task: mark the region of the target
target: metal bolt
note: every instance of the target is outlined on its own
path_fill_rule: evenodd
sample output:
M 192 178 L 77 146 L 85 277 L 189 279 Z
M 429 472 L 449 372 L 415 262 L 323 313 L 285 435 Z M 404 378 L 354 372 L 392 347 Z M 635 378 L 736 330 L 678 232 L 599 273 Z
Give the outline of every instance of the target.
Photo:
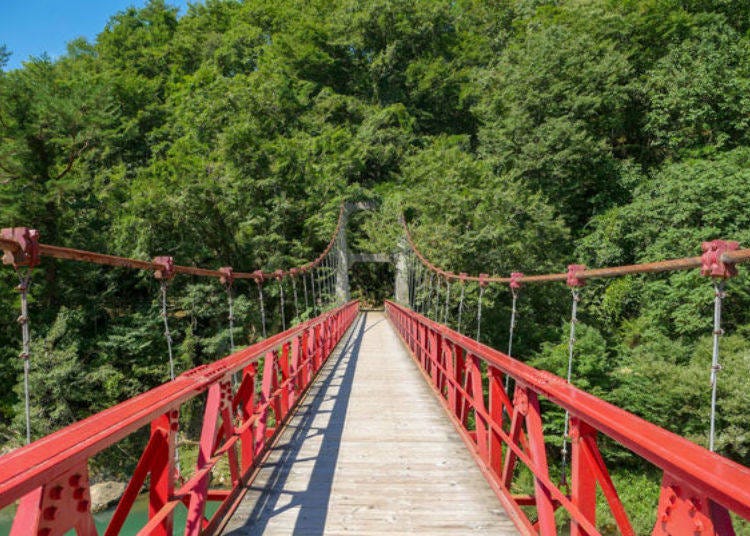
M 88 511 L 89 501 L 85 500 L 84 500 L 78 502 L 77 508 L 78 512 L 84 513 Z
M 59 500 L 61 498 L 63 489 L 62 487 L 58 485 L 59 486 L 55 486 L 51 489 L 49 494 L 51 499 L 55 500 Z
M 37 536 L 50 536 L 51 534 L 51 529 L 49 528 L 43 528 L 37 531 Z
M 75 489 L 73 493 L 73 495 L 74 499 L 78 500 L 83 499 L 85 492 L 85 488 L 80 487 L 76 489 Z
M 70 477 L 68 482 L 71 487 L 78 487 L 81 480 L 81 475 L 79 474 L 75 474 Z
M 55 520 L 57 513 L 57 508 L 52 506 L 44 509 L 43 514 L 43 518 L 46 520 L 50 521 Z

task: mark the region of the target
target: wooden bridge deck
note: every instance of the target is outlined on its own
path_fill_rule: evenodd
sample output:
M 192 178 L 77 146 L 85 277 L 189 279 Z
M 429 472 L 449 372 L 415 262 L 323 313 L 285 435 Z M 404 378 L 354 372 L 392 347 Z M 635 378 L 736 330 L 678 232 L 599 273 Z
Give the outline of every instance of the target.
M 363 535 L 405 533 L 442 534 L 518 534 L 517 530 L 504 511 L 449 420 L 384 314 L 371 312 L 361 314 L 325 367 L 277 443 L 266 463 L 225 530 L 224 535 L 287 534 L 350 534 Z

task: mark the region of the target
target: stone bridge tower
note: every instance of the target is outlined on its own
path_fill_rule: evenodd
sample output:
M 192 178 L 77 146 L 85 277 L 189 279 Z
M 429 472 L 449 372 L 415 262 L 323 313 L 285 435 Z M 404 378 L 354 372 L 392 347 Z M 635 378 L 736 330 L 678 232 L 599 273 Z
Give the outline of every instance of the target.
M 349 250 L 346 238 L 346 229 L 350 215 L 356 212 L 364 210 L 377 210 L 378 206 L 375 202 L 347 202 L 344 207 L 343 220 L 339 231 L 337 255 L 339 255 L 336 277 L 336 293 L 339 301 L 344 302 L 350 300 L 349 269 L 357 262 L 392 263 L 395 267 L 395 300 L 400 303 L 407 304 L 409 299 L 407 253 L 408 247 L 405 238 L 400 239 L 398 246 L 392 251 L 385 253 L 354 253 Z

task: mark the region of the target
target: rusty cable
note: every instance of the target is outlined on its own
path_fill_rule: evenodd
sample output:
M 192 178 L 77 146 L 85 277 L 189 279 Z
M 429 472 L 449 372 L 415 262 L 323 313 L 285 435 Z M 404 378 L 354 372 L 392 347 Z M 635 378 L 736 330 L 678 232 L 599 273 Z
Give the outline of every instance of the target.
M 592 269 L 584 269 L 575 273 L 576 277 L 581 280 L 600 278 L 609 278 L 644 273 L 653 273 L 698 268 L 702 266 L 701 256 L 695 256 L 661 261 Z M 408 243 L 421 263 L 429 270 L 438 273 L 442 273 L 450 277 L 457 278 L 458 274 L 443 270 L 429 261 L 417 247 L 403 216 L 401 222 L 405 232 Z M 525 275 L 517 280 L 523 283 L 538 283 L 567 281 L 568 273 L 551 273 L 553 274 Z M 739 249 L 723 252 L 720 258 L 722 262 L 729 264 L 745 263 L 750 261 L 750 249 Z M 492 283 L 510 284 L 514 279 L 512 277 L 488 276 L 485 281 Z M 482 275 L 467 275 L 465 280 L 479 282 Z

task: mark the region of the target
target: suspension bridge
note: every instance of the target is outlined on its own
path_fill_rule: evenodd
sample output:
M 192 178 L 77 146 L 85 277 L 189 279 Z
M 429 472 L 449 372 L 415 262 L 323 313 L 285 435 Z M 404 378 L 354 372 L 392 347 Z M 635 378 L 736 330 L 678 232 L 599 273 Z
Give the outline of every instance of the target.
M 31 228 L 0 230 L 3 261 L 18 271 L 28 444 L 0 457 L 0 509 L 17 506 L 10 535 L 120 534 L 140 494 L 148 495 L 148 517 L 137 534 L 382 534 L 387 533 L 601 535 L 596 510 L 607 507 L 620 535 L 636 534 L 600 449 L 602 441 L 615 442 L 658 469 L 663 476 L 652 535 L 733 535 L 735 519 L 750 520 L 750 470 L 714 452 L 716 389 L 720 368 L 721 314 L 725 282 L 737 274 L 737 265 L 750 260 L 750 251 L 722 239 L 702 244 L 703 255 L 636 265 L 594 269 L 574 264 L 558 274 L 497 276 L 458 274 L 437 267 L 420 251 L 403 219 L 403 239 L 394 253 L 370 255 L 349 252 L 345 232 L 348 214 L 367 206 L 344 205 L 330 243 L 313 262 L 285 270 L 244 272 L 183 266 L 167 255 L 145 261 L 49 245 Z M 31 441 L 28 382 L 33 322 L 26 300 L 34 271 L 44 257 L 150 271 L 159 282 L 170 381 L 37 440 Z M 706 367 L 712 395 L 709 448 L 704 448 L 573 386 L 579 289 L 590 279 L 675 270 L 699 270 L 715 289 L 713 357 Z M 263 341 L 235 350 L 226 357 L 178 374 L 172 353 L 167 295 L 171 281 L 182 274 L 217 279 L 227 292 L 227 320 L 232 334 L 234 283 L 242 278 L 256 283 Z M 567 378 L 535 369 L 512 357 L 517 298 L 527 284 L 567 284 L 572 294 Z M 105 528 L 98 528 L 92 515 L 89 464 L 93 457 L 144 429 L 148 438 L 123 494 Z M 349 300 L 348 268 L 353 262 L 392 262 L 396 267 L 394 299 L 385 301 L 384 312 L 360 312 L 358 302 Z M 506 353 L 481 344 L 483 295 L 489 285 L 507 285 L 513 305 Z M 181 408 L 198 400 L 204 409 L 196 462 L 188 468 L 179 455 Z M 548 405 L 566 412 L 563 445 L 551 445 L 544 432 Z M 281 333 L 269 334 L 266 316 L 269 284 L 278 286 Z M 465 296 L 469 284 L 478 288 L 474 337 L 461 333 L 469 313 Z M 211 475 L 226 466 L 231 482 L 220 487 Z M 558 478 L 548 458 L 553 451 L 561 452 L 562 468 Z M 303 305 L 314 317 L 295 324 Z M 451 292 L 460 292 L 457 311 L 449 306 Z M 447 326 L 449 313 L 456 314 L 454 329 Z

